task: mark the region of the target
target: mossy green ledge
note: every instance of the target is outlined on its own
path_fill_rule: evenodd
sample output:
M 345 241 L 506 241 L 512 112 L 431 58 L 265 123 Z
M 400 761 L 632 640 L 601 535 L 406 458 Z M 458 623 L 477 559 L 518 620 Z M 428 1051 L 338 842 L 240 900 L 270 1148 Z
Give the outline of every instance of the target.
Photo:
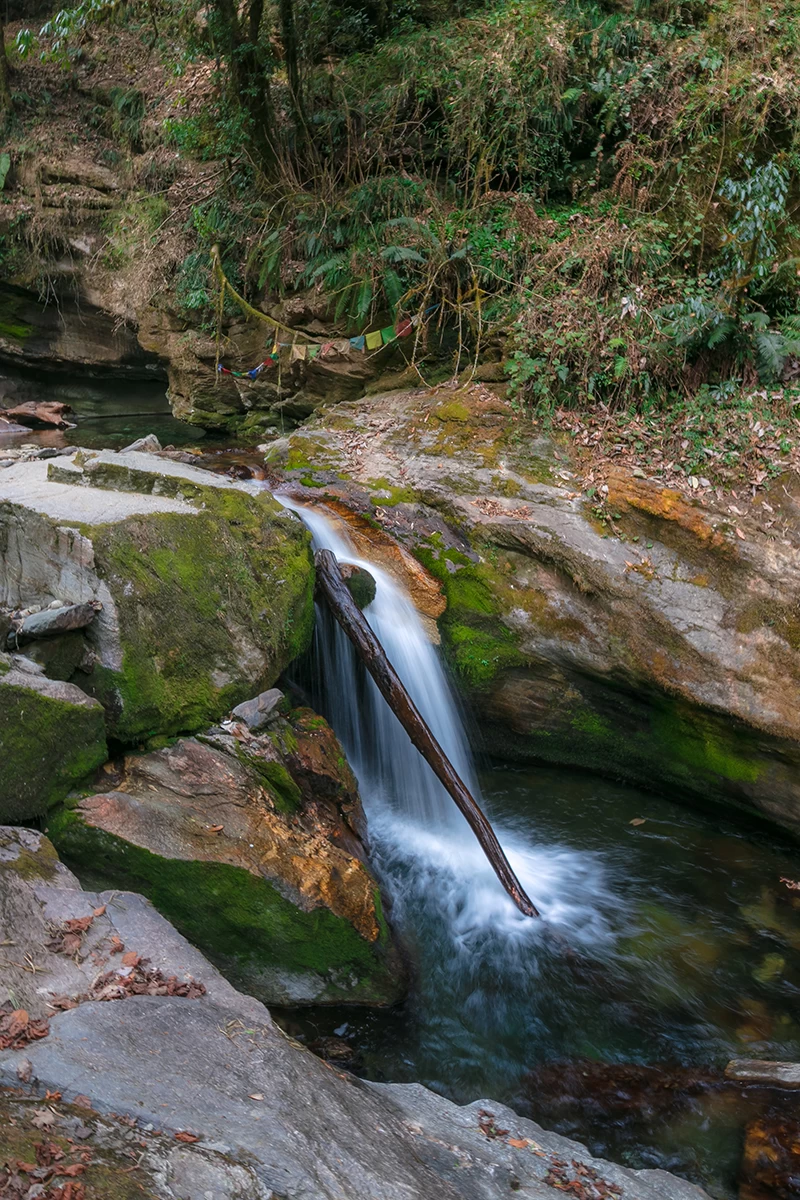
M 192 732 L 208 725 L 237 703 L 273 684 L 282 669 L 308 644 L 313 622 L 313 569 L 307 533 L 295 516 L 282 509 L 264 490 L 259 492 L 193 466 L 148 454 L 78 451 L 72 458 L 16 464 L 0 478 L 0 546 L 17 568 L 0 586 L 0 606 L 98 598 L 104 607 L 86 633 L 93 655 L 70 679 L 104 705 L 110 736 L 126 744 L 138 744 L 153 736 Z

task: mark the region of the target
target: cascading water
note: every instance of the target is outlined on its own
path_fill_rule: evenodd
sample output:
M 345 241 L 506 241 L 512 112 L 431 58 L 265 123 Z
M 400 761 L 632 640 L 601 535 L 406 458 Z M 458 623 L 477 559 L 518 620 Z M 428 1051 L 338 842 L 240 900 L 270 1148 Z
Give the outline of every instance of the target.
M 357 659 L 348 640 L 326 608 L 319 607 L 315 633 L 315 702 L 330 720 L 345 749 L 357 777 L 373 835 L 376 856 L 396 903 L 403 910 L 410 897 L 424 895 L 439 908 L 453 938 L 477 943 L 487 936 L 498 937 L 501 928 L 516 938 L 537 939 L 542 929 L 518 912 L 500 886 L 464 818 L 417 750 Z M 282 502 L 299 514 L 311 532 L 314 549 L 330 548 L 339 560 L 367 569 L 376 581 L 376 595 L 364 612 L 388 657 L 442 748 L 478 803 L 483 801 L 458 707 L 437 654 L 408 595 L 385 570 L 357 556 L 345 535 L 319 510 L 302 507 L 282 498 Z M 594 940 L 607 932 L 601 911 L 609 899 L 597 860 L 568 851 L 536 848 L 506 831 L 502 844 L 512 866 L 547 921 L 569 925 L 576 938 Z

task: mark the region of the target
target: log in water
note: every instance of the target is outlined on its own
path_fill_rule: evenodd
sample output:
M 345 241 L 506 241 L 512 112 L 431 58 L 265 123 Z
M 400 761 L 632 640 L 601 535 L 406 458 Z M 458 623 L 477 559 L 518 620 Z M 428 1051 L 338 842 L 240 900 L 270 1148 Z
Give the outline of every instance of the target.
M 488 820 L 471 795 L 427 725 L 386 655 L 381 644 L 355 603 L 345 583 L 337 559 L 331 550 L 322 549 L 316 552 L 317 584 L 337 621 L 353 645 L 387 703 L 399 720 L 412 742 L 445 787 L 468 822 L 501 883 L 520 911 L 527 916 L 540 916 L 516 877 Z

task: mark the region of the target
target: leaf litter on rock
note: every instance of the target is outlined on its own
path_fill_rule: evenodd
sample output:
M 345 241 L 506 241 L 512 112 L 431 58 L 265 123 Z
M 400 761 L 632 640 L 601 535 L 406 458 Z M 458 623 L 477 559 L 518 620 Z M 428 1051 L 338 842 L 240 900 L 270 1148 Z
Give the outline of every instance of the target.
M 44 1017 L 31 1019 L 26 1009 L 14 1009 L 8 1001 L 5 1005 L 0 1006 L 0 1050 L 15 1049 L 21 1049 L 31 1042 L 47 1036 L 49 1032 L 49 1021 Z

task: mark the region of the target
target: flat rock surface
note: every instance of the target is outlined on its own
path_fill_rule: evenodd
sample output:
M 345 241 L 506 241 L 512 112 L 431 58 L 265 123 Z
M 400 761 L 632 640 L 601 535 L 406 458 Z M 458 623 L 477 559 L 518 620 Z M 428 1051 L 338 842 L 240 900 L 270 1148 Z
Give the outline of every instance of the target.
M 24 963 L 26 954 L 38 965 L 35 974 L 21 967 L 11 981 L 17 1006 L 25 1005 L 32 1016 L 47 1011 L 50 993 L 78 995 L 112 967 L 124 978 L 123 951 L 112 953 L 118 941 L 164 975 L 205 987 L 201 996 L 142 994 L 116 1000 L 85 1000 L 50 1017 L 48 1036 L 0 1053 L 0 1082 L 35 1096 L 59 1090 L 64 1103 L 80 1103 L 87 1125 L 110 1113 L 162 1132 L 160 1150 L 144 1141 L 145 1154 L 162 1153 L 179 1134 L 181 1162 L 169 1160 L 171 1171 L 180 1167 L 184 1184 L 172 1195 L 311 1200 L 506 1200 L 510 1193 L 543 1200 L 564 1193 L 564 1179 L 615 1183 L 623 1200 L 702 1200 L 704 1192 L 661 1172 L 635 1172 L 590 1158 L 583 1148 L 485 1100 L 461 1109 L 419 1086 L 370 1085 L 336 1071 L 281 1033 L 262 1004 L 239 993 L 142 898 L 129 893 L 82 892 L 40 833 L 0 829 L 0 926 L 6 939 L 13 920 L 14 954 Z M 51 948 L 67 921 L 91 917 L 91 923 L 68 955 Z
M 0 503 L 5 501 L 22 506 L 66 524 L 73 523 L 93 525 L 121 522 L 131 516 L 168 512 L 189 513 L 195 511 L 192 505 L 182 500 L 133 492 L 115 492 L 57 482 L 47 479 L 49 464 L 47 460 L 20 461 L 0 473 Z

